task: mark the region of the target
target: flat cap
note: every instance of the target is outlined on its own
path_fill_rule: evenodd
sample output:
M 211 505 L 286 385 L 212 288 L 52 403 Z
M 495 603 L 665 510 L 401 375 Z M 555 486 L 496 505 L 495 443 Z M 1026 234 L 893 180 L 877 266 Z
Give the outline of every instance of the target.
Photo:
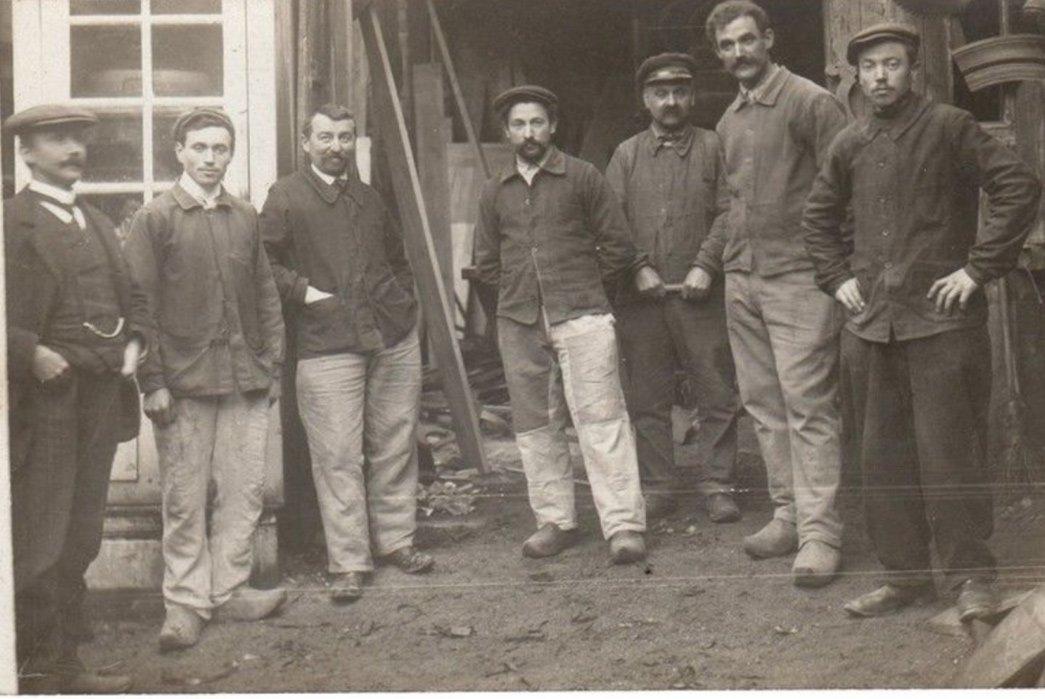
M 548 89 L 535 85 L 520 85 L 509 89 L 496 96 L 493 101 L 493 108 L 498 113 L 503 113 L 519 102 L 535 102 L 551 108 L 556 108 L 559 101 L 557 96 Z
M 866 47 L 885 41 L 899 41 L 913 46 L 917 48 L 920 44 L 920 37 L 916 29 L 910 26 L 897 23 L 887 22 L 873 25 L 864 29 L 852 36 L 848 43 L 846 55 L 849 64 L 856 66 L 859 52 Z
M 92 111 L 76 106 L 64 104 L 42 104 L 25 109 L 10 116 L 2 125 L 5 130 L 17 135 L 25 133 L 31 130 L 57 126 L 78 124 L 86 126 L 98 123 L 98 118 Z
M 187 125 L 191 122 L 204 117 L 216 120 L 229 130 L 230 134 L 235 138 L 235 129 L 231 120 L 227 113 L 223 109 L 212 107 L 197 107 L 188 110 L 179 115 L 172 127 L 172 134 L 175 140 L 181 135 Z
M 662 53 L 650 57 L 643 61 L 636 72 L 636 83 L 640 88 L 650 83 L 659 82 L 672 82 L 691 81 L 698 69 L 697 63 L 693 57 L 685 53 Z

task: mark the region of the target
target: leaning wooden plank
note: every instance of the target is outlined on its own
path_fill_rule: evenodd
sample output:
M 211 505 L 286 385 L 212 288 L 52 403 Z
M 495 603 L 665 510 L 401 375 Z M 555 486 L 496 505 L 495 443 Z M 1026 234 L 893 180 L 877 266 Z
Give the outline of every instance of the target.
M 415 273 L 428 328 L 444 379 L 443 389 L 453 415 L 459 448 L 465 461 L 483 473 L 490 471 L 482 445 L 477 413 L 467 381 L 461 354 L 455 338 L 453 319 L 436 254 L 418 173 L 395 84 L 381 25 L 375 6 L 372 2 L 361 14 L 361 25 L 373 82 L 376 122 L 384 137 L 391 178 L 403 226 L 407 253 Z
M 1035 590 L 1020 604 L 1013 609 L 986 637 L 954 678 L 953 686 L 960 688 L 996 688 L 1020 686 L 1029 687 L 1035 684 L 1042 670 L 1041 664 L 1045 659 L 1045 584 Z

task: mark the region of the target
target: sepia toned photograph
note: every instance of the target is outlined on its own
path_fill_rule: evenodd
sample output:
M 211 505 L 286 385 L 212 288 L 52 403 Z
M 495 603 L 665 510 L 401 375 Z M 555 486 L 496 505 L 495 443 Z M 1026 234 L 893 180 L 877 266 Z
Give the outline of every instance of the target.
M 0 692 L 27 694 L 1045 688 L 1045 0 L 0 0 L 0 169 L 3 197 L 0 471 Z

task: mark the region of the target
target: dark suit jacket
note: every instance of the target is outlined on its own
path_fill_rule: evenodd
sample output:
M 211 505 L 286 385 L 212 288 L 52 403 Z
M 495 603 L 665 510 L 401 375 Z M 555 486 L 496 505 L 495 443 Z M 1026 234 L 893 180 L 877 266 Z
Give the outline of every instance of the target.
M 23 461 L 32 437 L 32 427 L 23 403 L 35 378 L 32 373 L 33 354 L 40 338 L 44 334 L 63 287 L 75 272 L 62 239 L 62 224 L 39 204 L 34 194 L 24 189 L 4 204 L 3 230 L 4 234 L 9 392 L 12 468 L 18 468 Z M 131 279 L 112 225 L 105 215 L 90 205 L 78 202 L 86 218 L 99 232 L 109 259 L 116 293 L 130 335 L 138 335 L 147 349 L 153 344 L 153 328 L 148 319 L 145 296 Z M 134 438 L 138 433 L 139 407 L 137 390 L 122 391 L 120 437 L 122 442 Z

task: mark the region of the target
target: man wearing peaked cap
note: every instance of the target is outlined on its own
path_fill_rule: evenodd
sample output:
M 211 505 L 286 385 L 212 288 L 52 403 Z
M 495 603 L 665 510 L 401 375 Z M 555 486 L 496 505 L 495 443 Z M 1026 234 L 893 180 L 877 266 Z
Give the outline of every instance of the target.
M 645 518 L 632 432 L 620 385 L 616 334 L 603 276 L 630 282 L 653 274 L 630 241 L 625 218 L 608 183 L 593 165 L 562 153 L 550 142 L 557 126 L 557 100 L 552 92 L 537 86 L 519 86 L 502 93 L 494 101 L 516 158 L 510 167 L 488 180 L 480 196 L 474 255 L 479 280 L 498 289 L 498 331 L 516 433 L 538 529 L 523 545 L 524 556 L 551 557 L 576 542 L 578 531 L 569 445 L 565 430 L 567 409 L 575 424 L 594 501 L 613 562 L 626 563 L 645 557 Z
M 917 60 L 917 33 L 903 25 L 881 24 L 862 31 L 851 39 L 847 53 L 873 111 L 846 127 L 831 144 L 808 197 L 803 220 L 806 247 L 815 265 L 817 284 L 849 312 L 841 340 L 841 377 L 851 388 L 869 534 L 885 572 L 882 586 L 845 604 L 847 613 L 861 617 L 882 615 L 936 594 L 930 549 L 935 548 L 947 592 L 954 596 L 961 621 L 990 617 L 999 603 L 993 585 L 996 561 L 988 545 L 992 521 L 986 433 L 991 384 L 991 352 L 987 330 L 988 304 L 981 287 L 1013 270 L 1038 209 L 1040 182 L 1018 156 L 984 131 L 972 114 L 949 105 L 933 103 L 912 90 Z M 986 193 L 987 213 L 978 211 L 981 192 Z
M 623 203 L 635 247 L 649 255 L 651 273 L 657 279 L 644 295 L 627 289 L 615 301 L 625 368 L 625 387 L 631 419 L 635 427 L 638 458 L 648 517 L 654 519 L 675 508 L 675 470 L 671 421 L 676 363 L 689 374 L 701 415 L 701 490 L 706 496 L 709 515 L 714 522 L 734 521 L 741 516 L 732 497 L 736 451 L 738 401 L 726 327 L 721 260 L 721 237 L 709 235 L 713 227 L 725 224 L 726 193 L 718 156 L 720 141 L 716 133 L 695 127 L 689 122 L 694 103 L 695 60 L 687 54 L 665 53 L 647 58 L 636 71 L 636 82 L 652 120 L 649 128 L 618 145 L 607 169 L 606 178 Z M 664 283 L 681 286 L 681 294 L 664 294 Z
M 72 188 L 83 174 L 87 151 L 87 128 L 98 122 L 94 114 L 79 107 L 53 104 L 32 107 L 10 117 L 3 127 L 20 137 L 19 152 L 32 174 L 29 184 L 5 204 L 3 225 L 6 269 L 12 531 L 18 664 L 23 692 L 121 692 L 130 688 L 130 677 L 94 675 L 78 659 L 77 644 L 93 635 L 83 611 L 86 570 L 99 552 L 111 469 L 117 444 L 137 436 L 139 404 L 133 377 L 143 352 L 153 334 L 142 290 L 132 281 L 110 221 L 99 211 L 78 198 Z

